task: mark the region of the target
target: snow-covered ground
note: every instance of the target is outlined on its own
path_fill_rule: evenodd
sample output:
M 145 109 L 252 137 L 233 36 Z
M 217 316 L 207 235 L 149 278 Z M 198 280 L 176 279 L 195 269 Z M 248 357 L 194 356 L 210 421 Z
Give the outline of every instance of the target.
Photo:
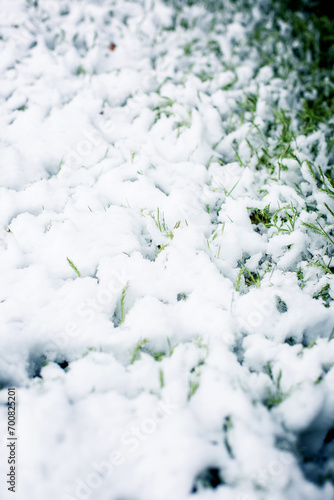
M 334 162 L 326 148 L 326 123 L 307 136 L 299 132 L 297 116 L 299 83 L 293 68 L 283 77 L 275 62 L 294 59 L 290 45 L 277 40 L 274 62 L 266 61 L 252 39 L 256 24 L 266 16 L 270 33 L 270 12 L 256 3 L 246 10 L 237 1 L 212 12 L 199 2 L 183 8 L 157 0 L 0 1 L 0 270 L 0 397 L 1 405 L 0 478 L 1 498 L 40 500 L 334 500 L 334 452 L 334 304 L 332 253 L 333 201 L 310 165 L 321 165 L 324 171 Z M 7 491 L 7 387 L 17 387 L 17 493 Z M 289 27 L 282 23 L 281 32 L 289 39 Z M 324 228 L 317 232 L 303 223 Z

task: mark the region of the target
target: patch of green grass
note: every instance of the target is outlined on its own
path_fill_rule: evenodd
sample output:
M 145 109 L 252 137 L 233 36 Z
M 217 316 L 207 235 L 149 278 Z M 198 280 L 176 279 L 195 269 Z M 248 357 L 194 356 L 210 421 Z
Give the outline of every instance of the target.
M 183 293 L 178 293 L 177 296 L 177 301 L 183 301 L 187 300 L 188 296 L 187 294 Z
M 156 215 L 152 214 L 150 214 L 154 221 L 157 227 L 161 233 L 164 232 L 168 231 L 168 229 L 163 212 L 161 216 L 160 211 L 160 210 L 161 209 L 157 208 L 157 213 Z
M 287 152 L 288 152 L 287 147 L 289 148 L 292 141 L 295 140 L 295 135 L 291 128 L 291 117 L 287 115 L 287 111 L 283 109 L 275 110 L 274 108 L 274 112 L 277 122 L 280 127 L 279 143 L 280 156 L 284 158 Z
M 26 104 L 27 102 L 16 109 L 19 111 L 26 111 L 28 108 Z
M 237 101 L 237 104 L 242 111 L 241 112 L 241 123 L 243 123 L 245 118 L 245 113 L 250 113 L 251 117 L 251 121 L 253 121 L 255 117 L 256 109 L 257 107 L 258 95 L 249 93 L 250 94 L 247 94 L 244 101 Z
M 189 27 L 189 22 L 187 18 L 183 17 L 180 21 L 180 25 L 183 29 L 188 30 L 190 26 Z
M 286 399 L 289 393 L 282 392 L 280 384 L 281 384 L 282 371 L 280 370 L 277 377 L 276 381 L 275 381 L 272 370 L 272 365 L 269 361 L 265 367 L 267 373 L 270 378 L 274 384 L 274 389 L 268 391 L 268 394 L 264 402 L 269 410 L 277 406 Z
M 272 218 L 272 226 L 276 228 L 278 233 L 283 232 L 289 234 L 295 230 L 296 223 L 299 219 L 300 211 L 295 208 L 291 202 L 291 204 L 280 208 L 275 211 Z
M 325 173 L 319 165 L 316 167 L 309 161 L 307 161 L 307 165 L 310 172 L 317 185 L 318 190 L 325 193 L 331 198 L 334 198 L 334 180 L 332 176 L 332 172 L 331 170 Z M 327 204 L 325 204 L 328 211 L 333 215 L 333 211 L 329 208 Z
M 243 283 L 248 287 L 254 285 L 258 289 L 261 283 L 261 278 L 259 273 L 250 271 L 240 260 L 239 264 L 241 267 L 237 277 L 236 286 L 235 284 L 236 291 L 238 291 Z
M 213 79 L 213 76 L 208 73 L 204 70 L 203 69 L 199 72 L 201 73 L 196 73 L 196 77 L 200 79 L 203 82 L 209 81 Z
M 304 279 L 304 274 L 302 269 L 300 268 L 299 267 L 296 271 L 297 281 L 298 279 L 298 284 L 302 290 L 305 287 L 307 280 Z M 310 263 L 306 264 L 309 265 L 310 265 Z
M 261 170 L 265 168 L 269 174 L 273 174 L 275 170 L 275 167 L 273 161 L 274 159 L 272 155 L 271 155 L 266 147 L 262 147 L 260 151 L 260 153 L 256 152 L 257 160 L 256 170 Z
M 220 45 L 218 41 L 212 39 L 207 42 L 207 43 L 209 50 L 214 53 L 217 57 L 221 57 L 222 55 L 222 53 Z
M 249 217 L 252 224 L 256 225 L 263 224 L 266 228 L 271 227 L 272 224 L 271 221 L 272 216 L 269 209 L 270 205 L 268 203 L 263 209 L 253 208 L 248 208 L 250 211 Z
M 174 348 L 172 348 L 170 344 L 169 339 L 167 339 L 167 341 L 169 348 L 169 352 L 163 351 L 157 351 L 153 349 L 149 346 L 149 341 L 146 339 L 140 339 L 135 347 L 135 348 L 132 354 L 131 360 L 131 364 L 132 364 L 138 359 L 139 359 L 140 352 L 142 352 L 148 354 L 153 357 L 154 361 L 161 362 L 167 355 L 171 356 L 173 352 Z
M 330 274 L 334 274 L 334 267 L 332 266 L 331 265 L 331 258 L 328 264 L 327 266 L 323 260 L 319 255 L 316 260 L 308 262 L 307 266 L 310 267 L 316 267 L 322 270 L 326 273 Z
M 326 99 L 325 99 L 322 91 L 316 86 L 313 87 L 318 97 L 304 99 L 302 105 L 302 109 L 298 112 L 297 116 L 301 122 L 301 129 L 302 133 L 306 135 L 311 133 L 318 129 L 320 123 L 326 123 L 333 116 L 334 112 L 334 92 L 331 92 L 332 95 Z
M 166 96 L 160 96 L 163 100 L 159 105 L 152 110 L 156 112 L 156 121 L 160 119 L 162 119 L 161 118 L 163 114 L 168 117 L 170 116 L 174 116 L 174 114 L 171 109 L 174 103 L 175 102 L 168 97 Z
M 166 358 L 166 352 L 162 351 L 155 351 L 148 348 L 147 351 L 154 359 L 155 361 L 160 362 L 165 356 Z
M 79 65 L 76 71 L 76 75 L 86 75 L 86 71 L 84 67 L 81 65 Z
M 181 223 L 181 221 L 177 221 L 174 226 L 173 230 L 169 229 L 165 220 L 164 213 L 160 211 L 159 207 L 157 210 L 156 214 L 152 213 L 149 213 L 150 217 L 151 216 L 160 232 L 166 237 L 172 239 L 174 238 L 174 230 L 179 228 Z M 166 246 L 168 245 L 164 245 L 164 247 Z M 162 245 L 159 246 L 162 247 Z
M 330 302 L 333 300 L 329 292 L 330 290 L 330 286 L 331 285 L 327 284 L 323 287 L 322 287 L 320 291 L 313 295 L 313 298 L 318 300 L 320 299 L 322 300 L 325 307 L 327 308 L 330 306 Z
M 186 44 L 184 47 L 184 54 L 187 56 L 191 55 L 192 53 L 193 48 L 195 45 L 199 40 L 200 39 L 193 39 L 193 40 L 187 43 Z
M 318 234 L 324 237 L 333 245 L 334 245 L 334 241 L 332 237 L 320 223 L 321 222 L 317 221 L 317 224 L 302 222 L 303 225 L 317 234 Z

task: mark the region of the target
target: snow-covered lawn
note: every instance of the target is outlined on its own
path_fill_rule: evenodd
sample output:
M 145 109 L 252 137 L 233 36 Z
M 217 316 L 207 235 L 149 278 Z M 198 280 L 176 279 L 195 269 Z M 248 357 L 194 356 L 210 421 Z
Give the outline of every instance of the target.
M 307 108 L 317 97 L 307 81 L 307 53 L 304 60 L 288 23 L 277 23 L 265 0 L 248 6 L 240 2 L 166 2 L 159 0 L 1 0 L 0 13 L 0 403 L 0 482 L 1 498 L 20 500 L 334 500 L 334 268 L 331 259 L 334 254 L 334 184 L 331 174 L 334 120 L 321 118 Z M 7 387 L 16 387 L 17 435 L 16 494 L 8 490 Z M 332 90 L 333 82 L 326 78 L 320 85 Z

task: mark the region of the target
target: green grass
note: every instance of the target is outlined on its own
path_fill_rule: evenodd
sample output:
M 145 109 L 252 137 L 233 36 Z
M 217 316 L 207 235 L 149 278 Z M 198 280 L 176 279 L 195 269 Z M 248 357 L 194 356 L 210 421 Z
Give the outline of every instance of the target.
M 147 344 L 148 340 L 146 339 L 140 339 L 136 345 L 132 353 L 130 363 L 133 364 L 140 356 L 140 352 L 143 347 Z
M 239 266 L 240 264 L 241 268 L 238 274 L 235 287 L 236 291 L 239 291 L 243 283 L 248 287 L 254 285 L 258 289 L 261 283 L 261 278 L 259 273 L 250 271 L 240 260 L 239 262 Z
M 274 384 L 274 388 L 268 391 L 267 397 L 266 397 L 264 402 L 269 410 L 277 406 L 281 403 L 288 397 L 289 393 L 284 393 L 281 389 L 281 383 L 282 371 L 280 370 L 277 376 L 276 381 L 272 371 L 272 365 L 269 361 L 265 367 L 266 372 L 273 383 Z
M 303 222 L 302 225 L 311 230 L 317 234 L 322 236 L 326 238 L 333 246 L 334 244 L 334 240 L 332 236 L 330 236 L 329 232 L 321 225 L 319 221 L 318 220 L 316 224 Z
M 71 261 L 67 256 L 67 261 L 70 266 L 78 276 L 79 277 L 81 277 L 81 274 L 78 269 L 73 262 L 74 261 Z
M 291 235 L 296 231 L 307 232 L 315 244 L 314 248 L 301 252 L 299 262 L 290 266 L 289 271 L 295 272 L 300 287 L 304 289 L 314 278 L 316 271 L 331 275 L 334 271 L 331 261 L 334 241 L 334 169 L 324 164 L 318 164 L 324 149 L 318 136 L 310 137 L 312 133 L 320 130 L 325 140 L 330 165 L 334 164 L 334 124 L 328 123 L 334 115 L 334 20 L 317 8 L 313 12 L 305 7 L 305 0 L 295 0 L 295 6 L 283 0 L 270 1 L 270 10 L 261 4 L 261 17 L 246 34 L 246 44 L 233 43 L 233 60 L 223 61 L 220 39 L 215 35 L 219 25 L 219 15 L 225 7 L 223 2 L 217 1 L 214 7 L 206 0 L 204 4 L 212 14 L 212 28 L 206 42 L 206 47 L 221 65 L 222 71 L 233 71 L 234 80 L 220 89 L 228 94 L 239 91 L 238 101 L 224 120 L 224 136 L 213 145 L 213 153 L 206 166 L 209 171 L 213 160 L 221 164 L 222 174 L 227 164 L 233 161 L 233 153 L 217 161 L 219 147 L 225 135 L 237 130 L 243 122 L 250 126 L 245 138 L 236 138 L 232 144 L 235 159 L 246 170 L 252 168 L 259 181 L 258 198 L 264 201 L 263 208 L 248 208 L 250 221 L 255 231 L 265 238 L 270 238 L 278 234 Z M 259 84 L 243 87 L 238 84 L 236 59 L 254 54 L 257 74 L 265 65 L 271 66 L 275 77 L 281 79 L 280 86 L 288 91 L 286 101 L 273 98 L 267 101 L 268 114 L 262 125 L 256 120 L 260 99 Z M 239 263 L 235 288 L 244 292 L 249 288 L 260 286 L 263 275 L 270 269 L 274 270 L 278 260 L 269 254 L 266 258 L 266 268 L 262 264 L 254 271 L 250 271 L 244 263 Z M 278 199 L 278 208 L 274 210 L 266 200 L 274 181 L 279 186 L 294 188 L 296 195 Z M 207 245 L 213 257 L 218 258 L 224 241 L 217 240 L 219 247 L 214 241 L 219 235 L 215 229 L 207 240 Z M 203 82 L 210 82 L 214 74 L 209 64 L 194 71 Z M 214 191 L 221 190 L 226 197 L 238 198 L 238 179 L 231 188 L 220 184 Z M 250 2 L 234 0 L 231 7 L 233 11 L 251 12 Z M 189 38 L 185 50 L 187 56 L 194 56 L 199 46 L 198 40 Z M 175 0 L 178 6 L 179 24 L 185 29 L 190 30 L 190 23 L 182 11 L 181 3 Z M 224 209 L 225 198 L 219 208 L 207 204 L 205 208 L 211 217 Z M 302 148 L 296 138 L 302 134 L 309 136 L 308 151 Z M 163 225 L 164 217 L 156 216 L 160 232 L 167 234 L 167 230 Z M 163 107 L 171 110 L 174 103 L 168 97 Z M 305 176 L 305 161 L 315 184 Z M 249 150 L 245 155 L 242 142 L 248 143 Z M 305 212 L 317 215 L 305 219 Z M 326 195 L 319 204 L 319 193 Z M 288 242 L 285 249 L 289 250 L 293 245 Z
M 167 339 L 168 351 L 166 350 L 157 351 L 151 348 L 148 340 L 144 338 L 139 340 L 134 349 L 131 356 L 131 365 L 140 358 L 140 352 L 145 353 L 150 355 L 156 362 L 160 362 L 167 356 L 172 356 L 174 349 L 171 345 L 169 339 Z
M 275 227 L 278 233 L 282 233 L 281 232 L 289 234 L 295 230 L 296 223 L 299 219 L 300 211 L 295 208 L 292 203 L 291 204 L 277 209 L 273 215 L 272 220 L 272 226 Z
M 331 264 L 332 259 L 330 259 L 328 264 L 326 264 L 321 256 L 318 256 L 315 261 L 312 261 L 308 262 L 307 266 L 310 267 L 315 267 L 319 269 L 320 269 L 326 273 L 330 274 L 334 274 L 334 268 Z
M 160 387 L 163 388 L 165 384 L 164 379 L 164 375 L 162 369 L 159 369 L 159 377 Z
M 250 93 L 245 96 L 245 100 L 243 101 L 237 101 L 237 104 L 239 108 L 241 114 L 240 119 L 242 125 L 244 122 L 246 113 L 250 114 L 251 116 L 250 120 L 252 121 L 254 120 L 257 106 L 258 96 L 257 94 L 252 94 Z
M 78 67 L 76 71 L 76 75 L 86 75 L 86 71 L 84 67 L 81 65 L 79 66 Z
M 322 300 L 325 307 L 327 308 L 329 307 L 332 300 L 333 300 L 330 294 L 330 286 L 331 285 L 327 284 L 321 288 L 320 291 L 313 295 L 313 298 L 318 300 L 320 299 Z
M 196 381 L 190 380 L 189 385 L 188 395 L 188 399 L 191 399 L 192 397 L 196 392 L 199 386 L 199 381 Z
M 322 166 L 315 166 L 311 161 L 307 161 L 307 165 L 310 172 L 317 185 L 318 190 L 327 194 L 329 198 L 334 198 L 334 180 L 332 176 L 334 171 L 330 170 L 325 173 L 321 167 Z M 334 216 L 333 211 L 329 208 L 327 204 L 325 204 L 328 211 Z
M 174 114 L 171 109 L 173 107 L 174 101 L 168 97 L 160 95 L 160 91 L 158 89 L 158 92 L 159 96 L 162 100 L 158 106 L 157 106 L 152 110 L 156 112 L 156 120 L 154 121 L 160 120 L 163 114 L 168 117 L 174 115 Z
M 295 231 L 297 222 L 299 221 L 300 211 L 291 204 L 279 208 L 272 214 L 270 211 L 270 204 L 266 205 L 263 209 L 252 208 L 248 207 L 249 212 L 249 217 L 252 224 L 258 226 L 262 225 L 266 228 L 272 227 L 276 229 L 277 233 L 285 233 L 289 234 Z
M 124 322 L 126 314 L 125 307 L 125 303 L 126 293 L 129 285 L 127 283 L 122 290 L 120 304 L 121 315 L 120 324 L 121 324 Z
M 150 212 L 149 214 L 152 218 L 154 221 L 156 226 L 163 236 L 173 240 L 174 236 L 174 230 L 179 228 L 181 224 L 181 221 L 177 221 L 174 226 L 173 230 L 169 229 L 169 228 L 165 220 L 165 217 L 163 211 L 162 213 L 158 207 L 156 213 L 156 214 Z M 166 244 L 162 245 L 160 245 L 160 251 L 168 245 Z
M 272 223 L 271 221 L 272 217 L 272 216 L 269 209 L 270 205 L 268 203 L 263 209 L 253 208 L 248 208 L 250 211 L 249 217 L 252 224 L 256 225 L 263 224 L 265 228 L 266 227 L 271 227 Z

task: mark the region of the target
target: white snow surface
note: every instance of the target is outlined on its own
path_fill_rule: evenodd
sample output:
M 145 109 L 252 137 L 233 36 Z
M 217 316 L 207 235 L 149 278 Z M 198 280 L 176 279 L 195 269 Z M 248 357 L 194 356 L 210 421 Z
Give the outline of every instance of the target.
M 308 170 L 292 159 L 279 182 L 265 183 L 263 173 L 254 168 L 247 140 L 254 130 L 248 120 L 229 131 L 245 92 L 259 91 L 255 121 L 260 131 L 272 117 L 272 102 L 287 103 L 293 93 L 293 82 L 276 79 L 270 66 L 260 67 L 255 51 L 243 58 L 234 51 L 235 44 L 246 44 L 246 35 L 260 14 L 255 6 L 249 18 L 226 1 L 226 10 L 212 15 L 199 3 L 180 11 L 160 0 L 94 0 L 48 1 L 0 0 L 0 90 L 0 357 L 1 447 L 0 480 L 1 498 L 40 500 L 334 500 L 334 486 L 329 480 L 317 485 L 303 470 L 298 448 L 302 442 L 310 457 L 321 451 L 326 434 L 334 425 L 334 340 L 328 340 L 334 323 L 334 307 L 312 297 L 327 283 L 333 298 L 333 280 L 306 266 L 307 252 L 322 253 L 318 235 L 311 235 L 300 223 L 292 233 L 256 232 L 249 216 L 251 208 L 275 210 L 290 203 L 301 211 L 301 219 L 312 221 L 293 185 L 313 187 Z M 7 387 L 17 387 L 17 493 L 7 491 Z M 259 286 L 237 286 L 241 260 L 254 273 L 271 261 L 270 272 L 264 272 Z M 212 488 L 198 478 L 207 470 L 219 470 L 220 484 Z M 208 40 L 215 40 L 222 54 L 218 56 L 207 48 Z M 298 266 L 304 270 L 305 286 L 301 289 L 295 271 Z M 304 135 L 297 140 L 306 159 L 309 146 Z M 281 394 L 283 401 L 272 405 L 267 400 Z M 334 458 L 325 463 L 333 478 Z M 235 159 L 234 146 L 237 142 L 242 165 Z M 321 192 L 314 192 L 316 203 L 324 203 Z M 179 18 L 185 18 L 192 29 L 184 29 Z M 210 78 L 199 78 L 203 70 Z

